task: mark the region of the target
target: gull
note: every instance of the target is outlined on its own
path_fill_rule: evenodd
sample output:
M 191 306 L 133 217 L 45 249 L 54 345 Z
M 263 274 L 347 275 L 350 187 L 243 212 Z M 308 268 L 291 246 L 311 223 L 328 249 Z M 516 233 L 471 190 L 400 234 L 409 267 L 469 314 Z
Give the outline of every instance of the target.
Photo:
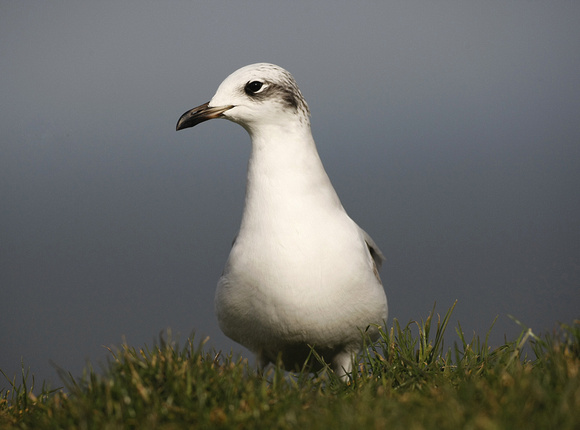
M 286 370 L 318 369 L 322 366 L 311 357 L 313 349 L 343 381 L 352 372 L 354 359 L 364 346 L 364 334 L 374 341 L 387 318 L 387 299 L 378 271 L 384 259 L 382 252 L 368 234 L 348 216 L 322 164 L 311 132 L 309 108 L 291 74 L 281 67 L 266 62 L 246 66 L 234 72 L 221 83 L 211 101 L 186 112 L 179 119 L 176 129 L 181 130 L 214 118 L 224 118 L 240 125 L 250 134 L 252 147 L 248 166 L 245 202 L 241 224 L 216 289 L 215 309 L 221 330 L 231 339 L 244 346 L 256 355 L 257 363 L 262 369 L 270 363 L 279 364 Z

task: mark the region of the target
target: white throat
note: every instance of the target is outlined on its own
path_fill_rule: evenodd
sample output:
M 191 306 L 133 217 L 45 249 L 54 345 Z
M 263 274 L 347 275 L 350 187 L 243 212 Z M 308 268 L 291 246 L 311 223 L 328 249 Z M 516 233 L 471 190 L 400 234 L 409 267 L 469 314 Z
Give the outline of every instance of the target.
M 258 130 L 251 130 L 252 150 L 249 162 L 245 206 L 240 232 L 242 236 L 248 228 L 253 231 L 257 228 L 263 231 L 265 226 L 272 224 L 278 226 L 286 221 L 295 225 L 299 219 L 311 220 L 313 215 L 325 216 L 325 210 L 336 211 L 338 207 L 343 212 L 340 201 L 321 162 L 308 123 L 300 127 L 283 127 L 275 125 L 262 127 Z

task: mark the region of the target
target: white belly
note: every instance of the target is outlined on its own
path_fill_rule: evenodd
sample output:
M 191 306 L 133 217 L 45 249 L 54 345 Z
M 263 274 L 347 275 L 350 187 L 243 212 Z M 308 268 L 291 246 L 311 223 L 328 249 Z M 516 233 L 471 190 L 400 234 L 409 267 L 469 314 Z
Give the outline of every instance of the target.
M 266 234 L 258 235 L 252 231 L 250 241 L 242 235 L 237 239 L 216 292 L 216 310 L 221 329 L 229 337 L 254 351 L 302 342 L 323 347 L 331 347 L 353 343 L 360 344 L 361 332 L 370 324 L 382 325 L 387 316 L 387 302 L 382 285 L 373 273 L 373 263 L 359 227 L 345 214 L 333 225 L 326 223 L 293 226 L 292 231 L 270 231 Z

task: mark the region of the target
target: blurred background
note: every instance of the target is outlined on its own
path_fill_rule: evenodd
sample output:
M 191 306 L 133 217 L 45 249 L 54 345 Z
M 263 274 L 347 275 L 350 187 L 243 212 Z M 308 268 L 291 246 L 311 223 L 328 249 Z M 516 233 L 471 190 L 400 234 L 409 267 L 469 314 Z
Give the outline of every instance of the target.
M 213 293 L 241 219 L 250 139 L 242 128 L 226 121 L 212 121 L 176 134 L 175 125 L 182 112 L 209 100 L 223 79 L 239 67 L 256 62 L 273 62 L 292 72 L 311 108 L 313 133 L 328 173 L 350 216 L 372 235 L 387 257 L 382 276 L 389 302 L 389 322 L 426 318 L 435 302 L 442 315 L 458 299 L 451 325 L 459 321 L 469 339 L 475 332 L 483 337 L 498 315 L 490 338 L 493 346 L 515 338 L 522 329 L 507 316 L 511 314 L 539 335 L 580 317 L 580 3 L 571 1 L 460 1 L 312 2 L 141 1 L 92 1 L 0 2 L 0 367 L 10 378 L 20 374 L 21 363 L 54 388 L 62 384 L 51 361 L 78 377 L 89 360 L 97 369 L 110 356 L 105 347 L 125 342 L 136 347 L 153 344 L 167 328 L 183 344 L 194 330 L 197 342 L 209 335 L 209 346 L 250 357 L 248 352 L 221 334 L 213 310 Z M 458 339 L 450 326 L 446 345 Z

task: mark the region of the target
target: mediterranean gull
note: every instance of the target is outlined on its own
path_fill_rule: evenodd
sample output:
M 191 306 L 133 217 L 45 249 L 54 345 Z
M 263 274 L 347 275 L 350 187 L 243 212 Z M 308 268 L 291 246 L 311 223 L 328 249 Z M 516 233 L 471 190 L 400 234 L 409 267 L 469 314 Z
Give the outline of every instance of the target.
M 373 340 L 379 337 L 379 329 L 387 319 L 387 300 L 378 272 L 384 256 L 373 240 L 346 213 L 321 162 L 311 133 L 309 109 L 292 75 L 281 67 L 272 64 L 258 63 L 237 70 L 222 82 L 211 101 L 184 113 L 175 128 L 181 130 L 215 118 L 224 118 L 243 126 L 251 137 L 252 148 L 248 166 L 245 206 L 240 227 L 216 290 L 215 308 L 220 327 L 226 335 L 256 354 L 258 365 L 263 368 L 270 363 L 279 363 L 287 370 L 300 370 L 312 353 L 312 347 L 343 380 L 352 370 L 354 357 L 363 347 L 363 332 Z M 319 363 L 311 359 L 310 369 L 320 368 Z

